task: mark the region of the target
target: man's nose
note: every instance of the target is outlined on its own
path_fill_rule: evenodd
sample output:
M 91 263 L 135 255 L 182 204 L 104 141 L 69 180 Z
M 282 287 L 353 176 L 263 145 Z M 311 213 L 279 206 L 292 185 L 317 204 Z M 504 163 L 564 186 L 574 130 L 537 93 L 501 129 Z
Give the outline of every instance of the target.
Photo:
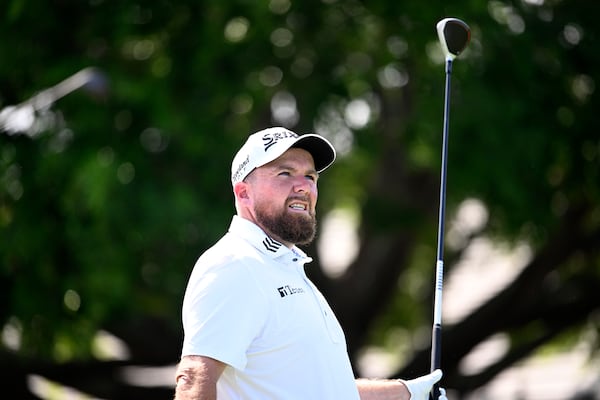
M 294 191 L 297 192 L 310 193 L 313 189 L 314 184 L 309 180 L 305 177 L 300 177 L 295 180 L 294 185 Z

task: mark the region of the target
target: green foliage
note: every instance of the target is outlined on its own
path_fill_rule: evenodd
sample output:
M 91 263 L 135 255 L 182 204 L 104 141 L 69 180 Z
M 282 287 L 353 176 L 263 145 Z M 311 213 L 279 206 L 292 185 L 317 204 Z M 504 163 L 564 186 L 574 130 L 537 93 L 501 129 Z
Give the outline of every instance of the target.
M 591 205 L 586 232 L 598 232 L 600 142 L 595 128 L 600 62 L 597 50 L 598 26 L 588 3 L 572 0 L 533 6 L 523 2 L 408 2 L 340 0 L 306 1 L 160 1 L 144 4 L 128 1 L 56 2 L 9 0 L 0 5 L 0 107 L 18 104 L 86 67 L 94 66 L 106 77 L 107 92 L 85 87 L 57 100 L 43 115 L 55 122 L 35 135 L 0 135 L 0 327 L 10 322 L 21 330 L 20 354 L 60 361 L 91 357 L 91 339 L 96 331 L 140 315 L 159 318 L 179 332 L 179 308 L 187 277 L 197 256 L 223 233 L 234 210 L 229 178 L 232 155 L 247 134 L 270 124 L 288 124 L 300 133 L 316 129 L 330 138 L 339 150 L 338 163 L 321 178 L 319 213 L 349 204 L 361 211 L 363 243 L 372 238 L 410 237 L 404 273 L 398 276 L 411 287 L 392 299 L 371 337 L 384 341 L 382 332 L 403 323 L 412 330 L 424 325 L 424 316 L 436 225 L 434 212 L 441 140 L 444 74 L 434 26 L 439 19 L 452 14 L 469 22 L 473 31 L 472 44 L 454 65 L 449 156 L 448 207 L 450 214 L 467 196 L 481 199 L 491 212 L 486 234 L 511 241 L 526 240 L 536 249 L 543 247 L 569 209 L 582 204 Z M 350 104 L 369 104 L 370 120 L 353 125 L 347 115 Z M 295 114 L 273 117 L 274 98 L 293 100 Z M 600 265 L 596 249 L 578 268 Z M 597 267 L 589 274 L 598 279 Z

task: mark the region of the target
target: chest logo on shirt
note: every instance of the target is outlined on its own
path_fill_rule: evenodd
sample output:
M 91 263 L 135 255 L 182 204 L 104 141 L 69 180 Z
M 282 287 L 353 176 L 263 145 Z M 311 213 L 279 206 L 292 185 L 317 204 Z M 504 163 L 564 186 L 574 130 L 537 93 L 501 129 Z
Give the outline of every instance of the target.
M 281 298 L 291 295 L 305 292 L 303 288 L 293 288 L 288 285 L 287 285 L 277 288 Z

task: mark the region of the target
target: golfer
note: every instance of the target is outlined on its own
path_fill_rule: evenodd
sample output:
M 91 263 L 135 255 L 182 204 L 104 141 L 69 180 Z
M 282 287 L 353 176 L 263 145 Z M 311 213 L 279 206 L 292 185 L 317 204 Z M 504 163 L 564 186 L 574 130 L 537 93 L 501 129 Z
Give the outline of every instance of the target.
M 432 387 L 443 376 L 440 370 L 413 380 L 377 380 L 355 379 L 348 356 L 344 333 L 332 310 L 321 293 L 305 274 L 304 265 L 313 260 L 296 246 L 310 244 L 316 233 L 315 208 L 318 196 L 317 185 L 319 174 L 335 161 L 335 150 L 327 140 L 316 134 L 299 135 L 285 128 L 273 127 L 250 135 L 233 160 L 231 174 L 236 211 L 227 233 L 198 259 L 188 283 L 182 309 L 184 336 L 181 361 L 177 370 L 175 399 L 180 400 L 354 400 L 363 399 L 426 400 Z

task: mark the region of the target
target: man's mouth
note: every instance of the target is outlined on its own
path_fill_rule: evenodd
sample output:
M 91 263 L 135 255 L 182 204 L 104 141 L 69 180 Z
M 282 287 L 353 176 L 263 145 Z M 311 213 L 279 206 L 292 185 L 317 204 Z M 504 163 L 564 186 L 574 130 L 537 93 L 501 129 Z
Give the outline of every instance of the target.
M 307 209 L 307 205 L 304 203 L 302 203 L 294 202 L 290 204 L 289 207 L 290 208 L 294 210 L 302 211 L 306 211 Z

